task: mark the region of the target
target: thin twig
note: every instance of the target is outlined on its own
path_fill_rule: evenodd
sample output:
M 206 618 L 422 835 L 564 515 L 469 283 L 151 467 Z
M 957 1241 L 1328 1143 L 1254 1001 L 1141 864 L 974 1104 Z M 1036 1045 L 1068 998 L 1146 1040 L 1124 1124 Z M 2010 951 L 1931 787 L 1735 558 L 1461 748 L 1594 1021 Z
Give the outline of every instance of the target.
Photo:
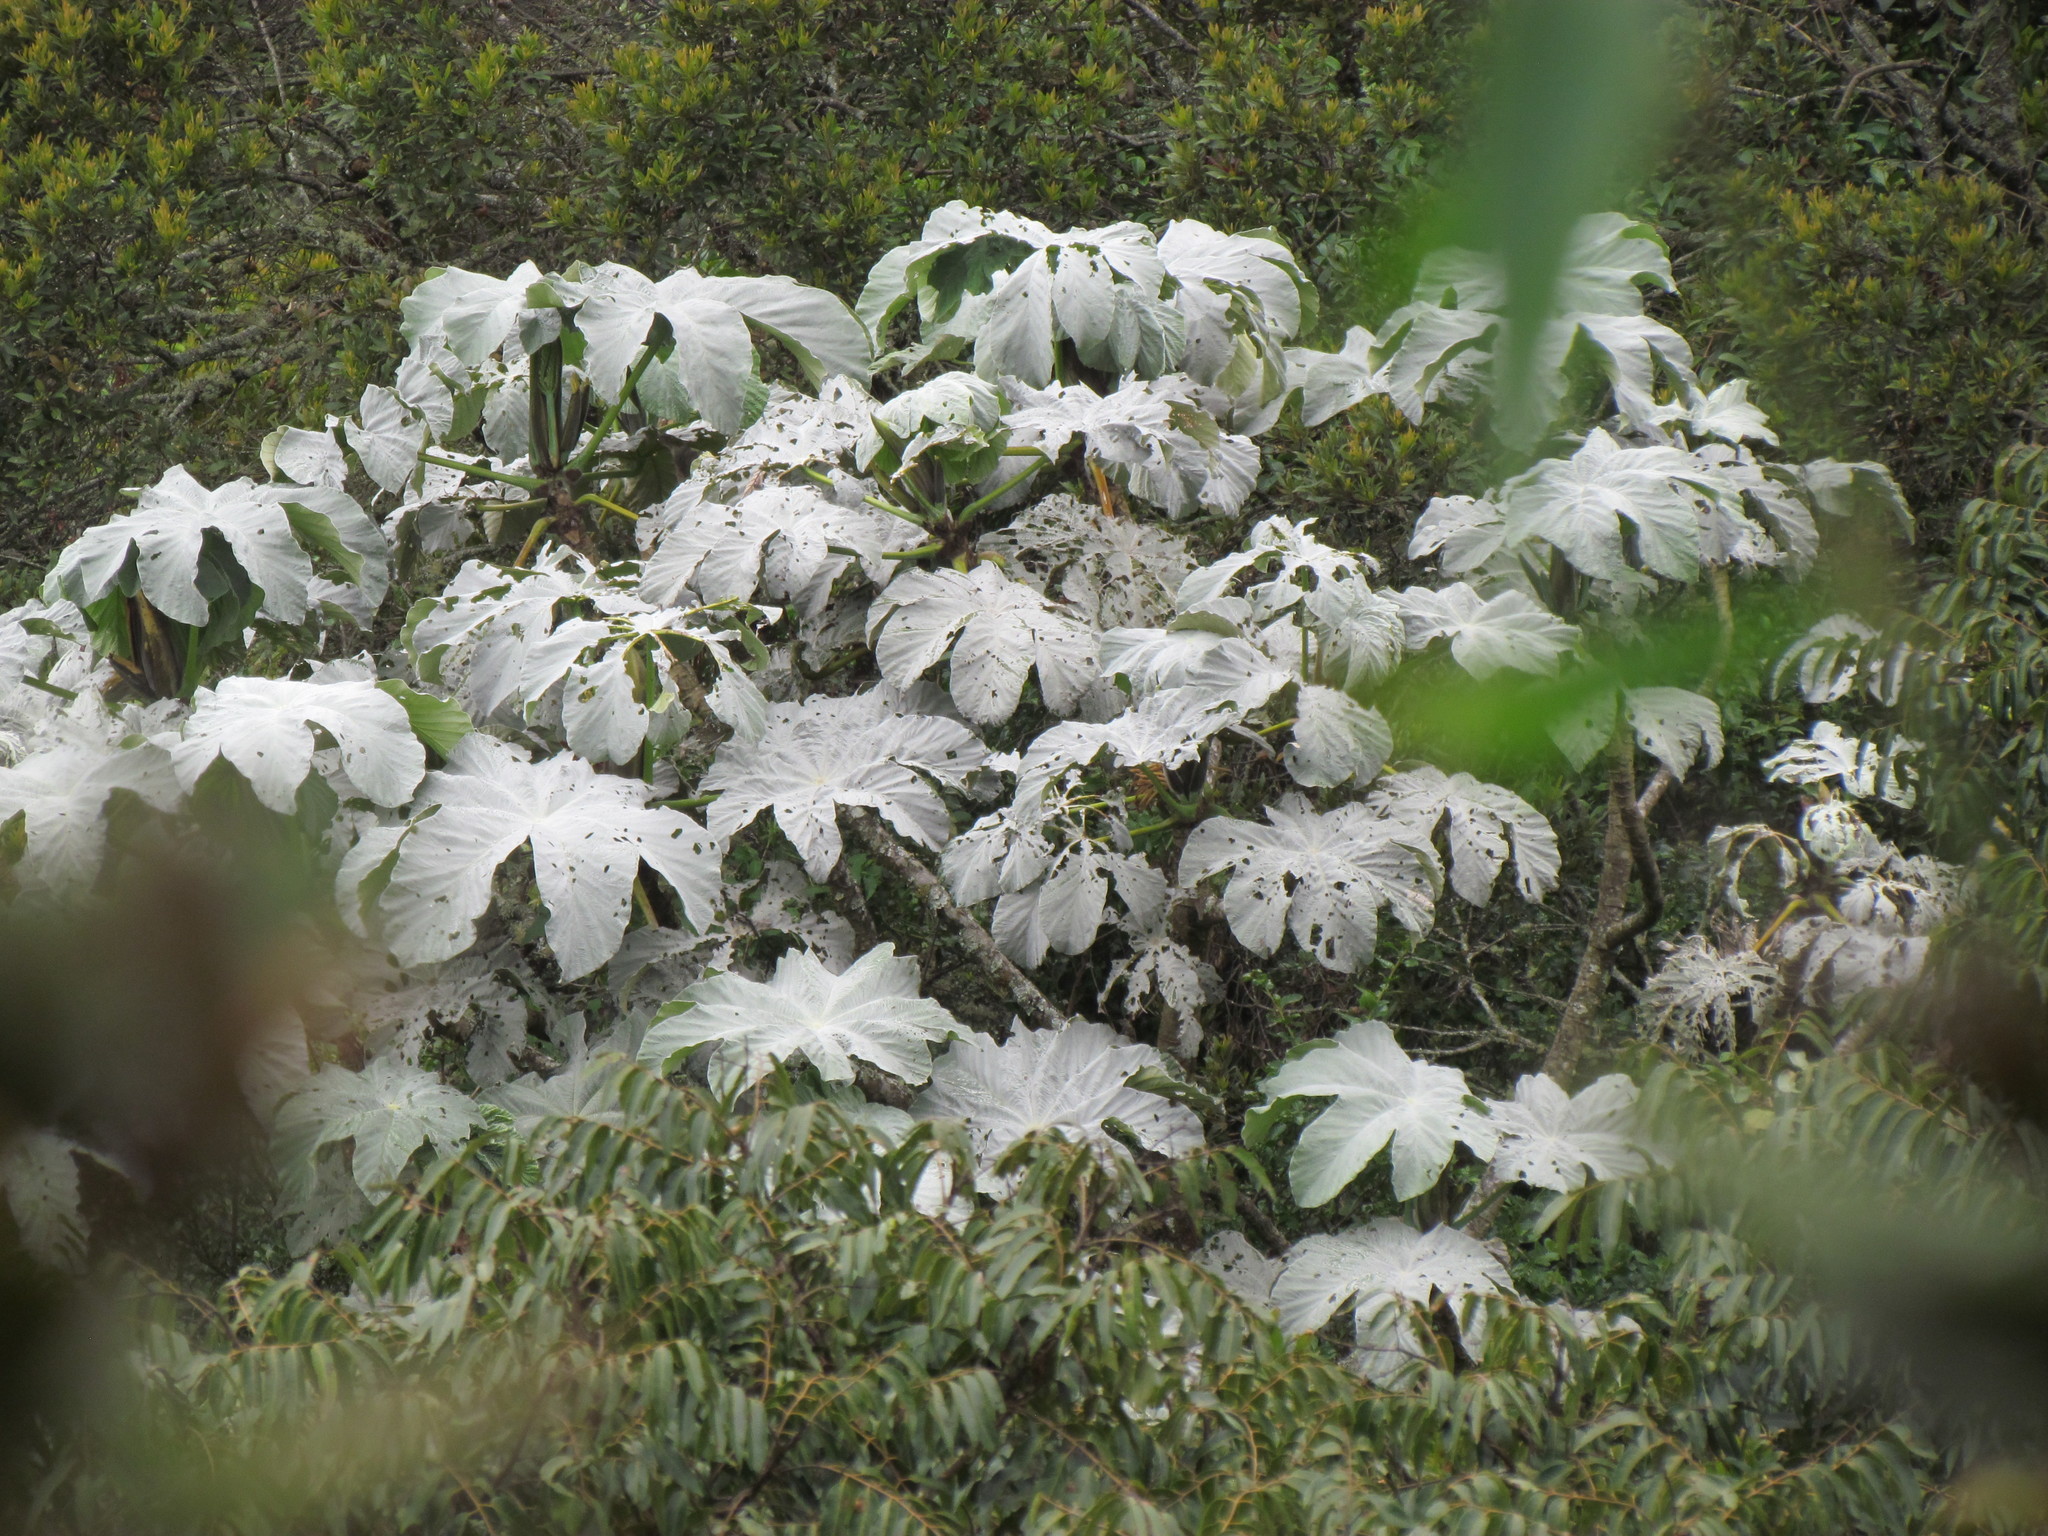
M 1143 0 L 1126 0 L 1127 5 L 1150 22 L 1177 46 L 1199 57 L 1202 50 Z

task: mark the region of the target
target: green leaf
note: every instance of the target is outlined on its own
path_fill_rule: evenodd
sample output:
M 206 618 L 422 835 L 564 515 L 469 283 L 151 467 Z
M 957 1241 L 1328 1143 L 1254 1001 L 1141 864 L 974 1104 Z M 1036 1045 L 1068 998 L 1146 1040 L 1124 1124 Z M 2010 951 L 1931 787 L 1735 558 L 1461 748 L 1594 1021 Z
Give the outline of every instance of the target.
M 457 743 L 470 734 L 474 727 L 466 712 L 455 702 L 412 690 L 394 678 L 378 682 L 377 687 L 398 701 L 405 710 L 414 733 L 423 744 L 440 757 L 446 758 Z

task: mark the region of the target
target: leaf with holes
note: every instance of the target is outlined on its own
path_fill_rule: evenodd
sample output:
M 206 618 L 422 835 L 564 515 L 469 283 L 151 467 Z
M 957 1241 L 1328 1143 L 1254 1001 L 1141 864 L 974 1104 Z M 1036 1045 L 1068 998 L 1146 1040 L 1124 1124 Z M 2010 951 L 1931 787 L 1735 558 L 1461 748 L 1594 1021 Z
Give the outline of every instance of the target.
M 495 869 L 518 848 L 530 845 L 540 897 L 547 911 L 547 941 L 565 978 L 581 977 L 602 964 L 619 948 L 631 907 L 633 886 L 643 861 L 674 888 L 692 925 L 709 924 L 719 895 L 722 840 L 679 811 L 646 805 L 652 790 L 640 781 L 598 773 L 584 760 L 565 754 L 534 763 L 518 747 L 473 734 L 457 745 L 445 769 L 429 774 L 418 790 L 419 813 L 404 836 L 378 904 L 391 952 L 406 966 L 447 959 L 470 946 L 476 921 L 488 909 Z
M 1439 825 L 1444 828 L 1450 853 L 1450 883 L 1460 896 L 1475 905 L 1485 904 L 1512 845 L 1518 887 L 1525 900 L 1541 900 L 1557 883 L 1560 861 L 1557 839 L 1547 820 L 1517 794 L 1462 772 L 1450 775 L 1426 765 L 1388 776 L 1377 785 L 1368 803 L 1374 813 L 1407 826 L 1423 840 L 1432 839 Z
M 707 813 L 708 824 L 720 838 L 728 837 L 768 810 L 802 856 L 808 875 L 824 881 L 838 862 L 843 844 L 836 817 L 838 806 L 872 807 L 903 835 L 932 849 L 942 846 L 952 834 L 951 814 L 929 781 L 959 787 L 987 756 L 982 742 L 958 722 L 931 716 L 898 714 L 873 693 L 844 698 L 815 696 L 801 703 L 772 705 L 766 728 L 753 740 L 736 737 L 724 745 L 698 788 L 720 796 Z
M 1488 1110 L 1501 1138 L 1490 1168 L 1496 1179 L 1520 1181 L 1562 1193 L 1581 1188 L 1589 1174 L 1597 1180 L 1624 1177 L 1644 1171 L 1649 1164 L 1636 1139 L 1637 1087 L 1626 1075 L 1606 1075 L 1572 1095 L 1543 1073 L 1519 1076 L 1510 1100 L 1489 1102 Z
M 1377 941 L 1377 913 L 1384 905 L 1410 932 L 1424 932 L 1431 924 L 1440 877 L 1429 842 L 1403 824 L 1377 817 L 1360 805 L 1345 805 L 1325 814 L 1316 813 L 1301 796 L 1289 795 L 1264 810 L 1269 826 L 1215 816 L 1195 827 L 1182 852 L 1181 879 L 1193 881 L 1228 872 L 1222 907 L 1235 937 L 1257 955 L 1272 955 L 1287 931 L 1328 970 L 1353 971 L 1370 958 Z
M 942 660 L 950 657 L 950 694 L 968 720 L 983 726 L 998 724 L 1015 712 L 1026 677 L 1035 667 L 1044 704 L 1058 715 L 1071 713 L 1099 675 L 1099 640 L 1091 628 L 1057 608 L 1032 588 L 984 563 L 967 572 L 945 569 L 904 572 L 875 600 L 868 611 L 867 634 L 883 677 L 898 687 L 907 687 Z
M 1425 1304 L 1436 1299 L 1513 1292 L 1513 1284 L 1499 1258 L 1483 1243 L 1457 1228 L 1440 1226 L 1423 1233 L 1397 1219 L 1384 1217 L 1342 1233 L 1310 1235 L 1289 1250 L 1271 1293 L 1283 1332 L 1294 1336 L 1316 1331 L 1346 1305 L 1353 1305 L 1362 1330 L 1376 1302 L 1390 1295 Z

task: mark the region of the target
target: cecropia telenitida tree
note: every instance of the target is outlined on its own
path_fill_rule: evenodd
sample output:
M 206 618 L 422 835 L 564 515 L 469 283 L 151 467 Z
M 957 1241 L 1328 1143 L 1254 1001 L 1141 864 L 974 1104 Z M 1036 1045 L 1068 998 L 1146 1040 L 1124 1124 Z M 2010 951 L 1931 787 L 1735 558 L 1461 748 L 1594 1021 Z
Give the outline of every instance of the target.
M 1378 396 L 1412 416 L 1483 398 L 1504 321 L 1498 262 L 1440 252 L 1384 327 L 1311 351 L 1318 301 L 1299 261 L 1268 231 L 1228 234 L 1194 221 L 1063 230 L 954 202 L 877 263 L 856 304 L 782 278 L 640 273 L 619 265 L 432 272 L 402 304 L 407 356 L 342 419 L 273 433 L 254 477 L 208 489 L 179 467 L 61 553 L 41 597 L 0 617 L 0 831 L 15 899 L 90 902 L 116 813 L 178 821 L 210 783 L 245 781 L 258 813 L 291 822 L 331 882 L 327 1030 L 361 1043 L 361 1065 L 310 1056 L 295 1018 L 265 1096 L 299 1234 L 328 1238 L 428 1159 L 483 1135 L 550 1139 L 548 1116 L 609 1116 L 627 1060 L 708 1080 L 734 1101 L 780 1070 L 923 1117 L 964 1122 L 972 1156 L 931 1205 L 1004 1195 L 1004 1154 L 1034 1132 L 1086 1143 L 1101 1158 L 1164 1157 L 1298 1123 L 1288 1174 L 1297 1206 L 1318 1211 L 1385 1158 L 1397 1200 L 1417 1201 L 1466 1156 L 1484 1183 L 1565 1191 L 1646 1168 L 1628 1079 L 1610 1074 L 1571 1093 L 1617 950 L 1657 919 L 1662 886 L 1645 825 L 1666 787 L 1718 762 L 1732 582 L 1797 578 L 1825 552 L 1827 523 L 1897 496 L 1878 466 L 1784 463 L 1740 379 L 1704 388 L 1685 340 L 1642 308 L 1672 271 L 1654 234 L 1615 215 L 1583 224 L 1537 352 L 1548 409 L 1593 390 L 1600 405 L 1485 492 L 1430 501 L 1406 553 L 1442 573 L 1435 585 L 1381 586 L 1379 559 L 1257 505 L 1262 436 L 1291 408 L 1311 426 Z M 1581 966 L 1544 1067 L 1489 1103 L 1452 1066 L 1411 1057 L 1384 1020 L 1356 1022 L 1279 1063 L 1244 1128 L 1192 1087 L 1221 955 L 1363 976 L 1392 932 L 1427 933 L 1448 904 L 1544 903 L 1566 868 L 1554 826 L 1528 798 L 1441 760 L 1390 704 L 1415 678 L 1541 684 L 1564 763 L 1607 762 L 1606 835 Z M 1741 951 L 1689 939 L 1644 994 L 1654 1025 L 1692 1049 L 1712 1048 L 1785 988 L 1817 1004 L 1908 975 L 1954 881 L 1873 833 L 1853 803 L 1911 801 L 1910 743 L 1858 741 L 1823 723 L 1764 767 L 1819 797 L 1799 834 L 1732 828 L 1715 843 L 1729 910 L 1746 917 L 1765 873 L 1791 895 Z M 1294 1331 L 1349 1313 L 1362 1369 L 1388 1378 L 1431 1305 L 1510 1293 L 1508 1269 L 1475 1232 L 1384 1217 L 1268 1259 L 1239 1236 L 1209 1254 L 1219 1273 Z M 0 1177 L 24 1235 L 53 1260 L 78 1256 L 77 1144 L 51 1130 L 13 1144 Z M 1721 614 L 1721 647 L 1683 676 L 1647 677 L 1613 660 L 1660 612 L 1698 602 Z M 926 994 L 943 952 L 957 955 L 947 1004 Z M 393 579 L 426 594 L 391 614 Z

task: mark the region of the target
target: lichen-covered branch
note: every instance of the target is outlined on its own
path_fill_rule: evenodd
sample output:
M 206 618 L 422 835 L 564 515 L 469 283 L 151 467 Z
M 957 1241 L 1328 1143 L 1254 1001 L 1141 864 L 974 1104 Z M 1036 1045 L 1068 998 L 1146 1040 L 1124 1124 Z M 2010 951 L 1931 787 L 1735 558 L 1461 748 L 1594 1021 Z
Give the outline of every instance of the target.
M 954 901 L 941 880 L 883 822 L 877 813 L 867 808 L 846 808 L 841 812 L 847 829 L 878 861 L 916 890 L 921 904 L 954 929 L 972 961 L 998 992 L 1014 1005 L 1027 1024 L 1039 1028 L 1061 1028 L 1067 1018 L 1002 950 L 969 910 Z

